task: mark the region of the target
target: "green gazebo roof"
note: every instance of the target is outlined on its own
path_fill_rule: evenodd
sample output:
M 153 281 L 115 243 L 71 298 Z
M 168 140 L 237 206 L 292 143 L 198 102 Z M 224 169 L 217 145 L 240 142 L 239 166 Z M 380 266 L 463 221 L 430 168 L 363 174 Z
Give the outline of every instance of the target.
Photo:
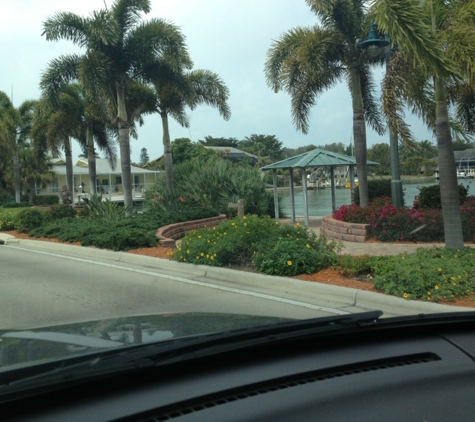
M 319 167 L 330 166 L 341 166 L 356 165 L 356 159 L 353 157 L 320 149 L 315 149 L 310 151 L 263 167 L 262 170 L 297 168 Z M 378 163 L 370 161 L 366 161 L 368 165 L 378 165 Z

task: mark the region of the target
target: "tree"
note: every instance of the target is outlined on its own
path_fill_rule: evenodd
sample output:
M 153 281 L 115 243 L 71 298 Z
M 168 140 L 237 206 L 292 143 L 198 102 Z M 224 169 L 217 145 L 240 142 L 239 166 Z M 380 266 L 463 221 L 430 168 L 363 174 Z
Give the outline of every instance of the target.
M 217 138 L 209 136 L 206 136 L 204 140 L 199 140 L 200 143 L 206 146 L 214 146 L 231 147 L 238 148 L 239 146 L 239 141 L 235 138 L 225 138 L 223 137 Z
M 274 91 L 285 90 L 290 94 L 292 118 L 296 128 L 304 133 L 308 131 L 310 108 L 315 105 L 318 95 L 331 88 L 339 81 L 343 80 L 347 82 L 352 98 L 353 120 L 353 134 L 359 181 L 360 200 L 361 206 L 366 206 L 368 201 L 366 131 L 365 120 L 381 135 L 384 131 L 378 108 L 373 97 L 374 83 L 369 66 L 381 62 L 381 57 L 372 57 L 365 51 L 357 47 L 358 42 L 364 39 L 367 23 L 365 3 L 359 0 L 334 1 L 330 0 L 305 0 L 321 23 L 310 28 L 295 28 L 284 34 L 279 40 L 274 42 L 268 52 L 265 67 L 267 83 Z
M 80 62 L 79 72 L 82 84 L 88 94 L 94 97 L 103 96 L 110 99 L 115 106 L 115 123 L 118 128 L 124 200 L 127 209 L 132 206 L 132 184 L 130 150 L 130 119 L 127 108 L 128 91 L 134 82 L 144 82 L 153 71 L 156 76 L 171 69 L 181 69 L 186 62 L 191 66 L 185 46 L 184 37 L 176 26 L 164 19 L 153 19 L 147 22 L 141 22 L 141 13 L 149 13 L 151 9 L 150 0 L 115 0 L 109 9 L 93 12 L 90 17 L 84 18 L 74 14 L 65 12 L 57 14 L 45 21 L 43 27 L 47 40 L 66 39 L 87 50 Z
M 27 143 L 32 123 L 32 117 L 35 101 L 25 101 L 17 108 L 15 108 L 5 93 L 0 91 L 0 139 L 6 150 L 10 152 L 12 157 L 15 195 L 15 200 L 18 204 L 21 200 L 20 160 L 19 155 L 21 145 Z
M 389 174 L 390 172 L 391 161 L 390 152 L 390 148 L 388 144 L 384 143 L 379 143 L 372 146 L 368 151 L 368 159 L 371 161 L 377 162 L 379 165 L 374 168 L 375 173 L 379 175 Z
M 142 166 L 144 166 L 150 161 L 148 153 L 146 148 L 142 148 L 140 154 L 140 159 L 139 164 Z
M 177 164 L 193 159 L 205 159 L 215 154 L 214 150 L 207 149 L 200 143 L 193 143 L 190 139 L 186 138 L 176 138 L 171 144 L 171 146 L 174 163 Z
M 472 92 L 475 72 L 475 35 L 472 29 L 475 23 L 473 12 L 475 5 L 475 0 L 426 0 L 419 2 L 408 0 L 374 0 L 372 13 L 381 30 L 390 34 L 392 40 L 399 46 L 398 59 L 392 62 L 392 72 L 386 75 L 384 91 L 387 96 L 387 113 L 391 117 L 390 123 L 396 131 L 404 126 L 401 116 L 403 108 L 398 98 L 402 98 L 423 118 L 427 125 L 435 130 L 437 140 L 441 198 L 446 248 L 459 249 L 464 247 L 459 197 L 448 107 L 448 85 L 455 84 L 454 92 L 464 89 Z
M 253 154 L 259 156 L 262 161 L 267 159 L 270 163 L 281 160 L 283 157 L 283 149 L 282 142 L 277 139 L 275 135 L 261 135 L 253 134 L 238 143 L 239 148 L 243 150 Z
M 185 127 L 190 126 L 185 112 L 187 106 L 192 110 L 201 104 L 206 104 L 217 108 L 222 117 L 227 121 L 230 117 L 230 110 L 227 102 L 229 95 L 229 90 L 218 75 L 208 70 L 195 70 L 186 72 L 186 62 L 181 70 L 167 76 L 161 75 L 157 78 L 152 78 L 155 86 L 157 99 L 157 108 L 162 120 L 165 169 L 166 180 L 169 191 L 173 191 L 173 162 L 168 120 L 168 116 L 172 117 L 180 124 Z

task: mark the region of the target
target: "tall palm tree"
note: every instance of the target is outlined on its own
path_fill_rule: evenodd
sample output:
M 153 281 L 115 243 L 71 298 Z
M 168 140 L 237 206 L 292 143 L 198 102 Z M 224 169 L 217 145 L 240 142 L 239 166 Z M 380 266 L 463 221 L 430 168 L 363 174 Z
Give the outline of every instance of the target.
M 151 66 L 159 63 L 164 67 L 172 67 L 178 64 L 191 67 L 191 61 L 188 56 L 184 38 L 178 28 L 166 20 L 154 19 L 147 22 L 141 22 L 141 13 L 149 13 L 151 9 L 150 0 L 115 0 L 109 9 L 93 12 L 90 17 L 84 18 L 72 13 L 58 13 L 44 22 L 44 34 L 48 40 L 66 39 L 86 49 L 85 57 L 81 60 L 79 69 L 80 81 L 90 96 L 108 96 L 115 104 L 116 122 L 118 129 L 125 206 L 132 206 L 132 185 L 130 151 L 130 124 L 127 112 L 127 89 L 131 81 L 143 81 Z
M 15 200 L 18 204 L 21 200 L 21 191 L 20 168 L 19 152 L 21 144 L 26 143 L 28 138 L 32 123 L 32 118 L 35 101 L 28 100 L 24 102 L 16 109 L 6 94 L 0 91 L 0 139 L 7 149 L 11 152 L 13 160 L 13 169 L 15 196 Z
M 295 28 L 287 32 L 278 40 L 274 42 L 268 52 L 265 68 L 267 82 L 275 91 L 284 90 L 291 95 L 291 113 L 296 128 L 304 133 L 308 132 L 310 108 L 315 105 L 318 96 L 342 80 L 346 82 L 351 93 L 353 114 L 353 134 L 359 181 L 360 204 L 365 207 L 368 201 L 367 174 L 366 121 L 380 134 L 384 131 L 379 111 L 373 96 L 375 85 L 370 70 L 371 65 L 382 62 L 381 57 L 373 57 L 365 51 L 357 47 L 358 42 L 366 37 L 367 19 L 364 2 L 360 0 L 305 0 L 321 23 L 309 28 Z
M 222 117 L 227 120 L 231 117 L 230 109 L 227 103 L 229 96 L 229 90 L 218 75 L 208 70 L 199 69 L 187 72 L 177 72 L 164 77 L 165 75 L 154 80 L 157 102 L 157 109 L 162 121 L 164 154 L 166 182 L 169 191 L 173 191 L 173 162 L 168 120 L 168 116 L 172 117 L 180 124 L 185 127 L 189 127 L 189 123 L 185 111 L 187 106 L 192 110 L 200 104 L 206 104 L 217 108 Z
M 451 123 L 448 110 L 448 87 L 453 85 L 470 87 L 473 100 L 473 84 L 475 73 L 475 35 L 472 30 L 475 23 L 475 0 L 424 0 L 420 2 L 414 2 L 410 0 L 375 0 L 371 11 L 381 30 L 391 33 L 391 38 L 399 45 L 400 59 L 394 63 L 394 70 L 386 79 L 386 84 L 395 86 L 395 82 L 390 77 L 396 78 L 399 73 L 399 82 L 405 80 L 404 85 L 387 91 L 395 107 L 401 109 L 396 98 L 399 94 L 420 115 L 429 126 L 435 129 L 437 140 L 441 198 L 444 224 L 445 244 L 449 249 L 459 249 L 464 247 L 459 198 L 459 194 L 451 132 Z M 467 97 L 459 96 L 459 105 L 465 110 Z M 393 112 L 393 120 L 397 121 L 396 125 L 401 125 L 400 116 Z M 473 130 L 470 117 L 465 123 L 468 130 Z M 432 98 L 426 99 L 431 92 Z

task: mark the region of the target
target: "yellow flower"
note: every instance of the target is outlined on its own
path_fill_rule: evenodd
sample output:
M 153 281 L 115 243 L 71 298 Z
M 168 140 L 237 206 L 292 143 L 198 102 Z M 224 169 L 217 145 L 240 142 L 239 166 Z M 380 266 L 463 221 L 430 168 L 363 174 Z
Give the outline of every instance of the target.
M 427 297 L 427 300 L 430 301 L 432 299 L 429 297 Z
M 442 268 L 439 267 L 438 270 L 440 273 L 442 270 Z
M 460 275 L 457 276 L 459 280 L 460 279 L 463 277 Z
M 312 247 L 308 244 L 306 244 L 306 248 L 310 248 Z
M 292 261 L 288 260 L 290 261 L 287 261 L 287 265 L 291 266 L 292 265 Z
M 190 250 L 187 250 L 186 253 L 189 254 L 190 254 Z
M 247 219 L 246 218 L 246 216 L 243 216 L 243 220 Z
M 459 256 L 455 255 L 454 254 L 454 258 L 457 258 Z
M 404 260 L 405 260 L 405 256 L 402 256 L 401 259 Z
M 200 235 L 198 236 L 199 240 L 202 236 Z
M 230 223 L 233 225 L 231 226 L 235 226 L 235 222 Z
M 244 226 L 247 226 L 247 223 L 244 223 Z
M 186 262 L 186 258 L 183 258 L 183 261 Z
M 210 256 L 210 260 L 214 260 L 214 256 Z
M 438 284 L 437 286 L 436 284 L 435 289 L 438 290 L 439 288 Z
M 203 257 L 204 255 L 203 251 L 200 255 Z
M 408 293 L 404 293 L 403 296 L 403 297 L 407 299 L 409 296 L 409 294 Z
M 209 258 L 210 257 L 209 254 L 206 254 L 206 258 Z
M 276 225 L 279 225 L 279 223 L 280 222 L 276 221 Z
M 199 260 L 201 258 L 198 256 L 196 256 L 196 259 Z
M 297 222 L 296 225 L 298 227 L 300 227 L 300 223 Z
M 430 296 L 431 294 L 430 290 L 429 292 L 428 290 L 427 295 Z

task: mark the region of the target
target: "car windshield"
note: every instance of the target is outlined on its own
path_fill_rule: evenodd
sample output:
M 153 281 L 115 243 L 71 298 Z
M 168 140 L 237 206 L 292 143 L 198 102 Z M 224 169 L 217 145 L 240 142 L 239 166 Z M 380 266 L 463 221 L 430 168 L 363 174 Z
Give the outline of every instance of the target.
M 425 31 L 439 16 L 407 23 L 397 12 L 387 18 L 383 0 L 365 2 L 176 0 L 171 2 L 112 0 L 85 0 L 78 2 L 1 1 L 2 79 L 0 94 L 0 377 L 16 369 L 157 343 L 177 346 L 176 339 L 198 340 L 239 335 L 252 327 L 270 327 L 323 318 L 332 326 L 360 312 L 365 323 L 390 317 L 472 311 L 475 307 L 475 152 L 470 64 L 449 54 L 460 33 L 445 23 L 457 19 L 459 29 L 473 26 L 459 6 L 447 9 L 434 33 Z M 458 57 L 475 41 L 472 31 L 466 31 L 467 42 L 457 44 Z M 425 36 L 415 37 L 409 28 L 415 24 Z

